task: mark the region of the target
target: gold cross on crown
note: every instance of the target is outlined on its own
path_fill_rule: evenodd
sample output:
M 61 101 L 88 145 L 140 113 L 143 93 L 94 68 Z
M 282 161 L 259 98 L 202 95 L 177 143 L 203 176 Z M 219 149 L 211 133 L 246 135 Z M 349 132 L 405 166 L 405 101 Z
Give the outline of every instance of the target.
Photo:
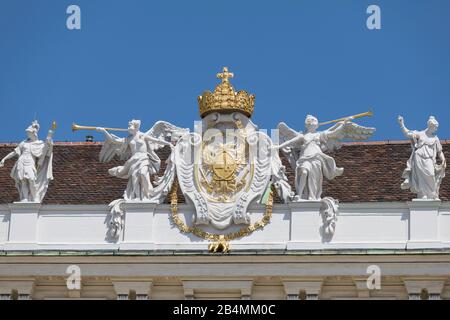
M 222 82 L 229 82 L 228 78 L 233 78 L 234 76 L 234 74 L 230 72 L 228 72 L 228 68 L 227 67 L 223 67 L 223 72 L 217 74 L 217 78 L 222 79 Z

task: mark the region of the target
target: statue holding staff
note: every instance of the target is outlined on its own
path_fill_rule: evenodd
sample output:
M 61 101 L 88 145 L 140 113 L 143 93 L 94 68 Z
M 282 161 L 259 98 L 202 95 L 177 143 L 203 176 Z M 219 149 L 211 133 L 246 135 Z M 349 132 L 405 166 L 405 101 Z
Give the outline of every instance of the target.
M 439 199 L 439 190 L 442 180 L 445 176 L 446 160 L 442 150 L 442 146 L 436 134 L 439 124 L 435 117 L 431 116 L 427 122 L 427 129 L 420 131 L 416 131 L 407 129 L 402 116 L 398 116 L 398 121 L 404 136 L 411 140 L 412 152 L 410 157 L 407 162 L 407 166 L 403 173 L 404 182 L 400 185 L 402 189 L 407 189 L 416 194 L 419 199 Z M 437 157 L 440 161 L 440 164 L 437 163 Z
M 31 125 L 26 129 L 27 139 L 23 141 L 11 152 L 0 161 L 0 167 L 3 167 L 6 161 L 17 156 L 18 159 L 11 171 L 11 176 L 14 180 L 20 196 L 20 202 L 34 202 L 41 203 L 46 193 L 50 179 L 53 180 L 52 168 L 53 150 L 53 143 L 52 139 L 56 125 L 55 121 L 48 133 L 46 141 L 39 140 L 38 137 L 40 126 L 37 121 L 33 121 Z

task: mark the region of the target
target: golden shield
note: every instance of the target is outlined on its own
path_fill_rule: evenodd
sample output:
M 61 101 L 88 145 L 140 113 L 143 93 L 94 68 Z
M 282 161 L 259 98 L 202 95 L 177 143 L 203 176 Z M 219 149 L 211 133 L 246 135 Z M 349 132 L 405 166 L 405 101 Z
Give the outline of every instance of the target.
M 248 154 L 249 150 L 245 135 L 239 128 L 232 133 L 227 132 L 225 141 L 222 140 L 221 132 L 217 133 L 216 136 L 210 137 L 203 142 L 200 150 L 197 155 L 197 159 L 195 167 L 195 174 L 197 187 L 204 191 L 210 201 L 227 203 L 235 201 L 236 195 L 250 186 L 251 179 L 253 175 L 253 167 L 250 162 Z

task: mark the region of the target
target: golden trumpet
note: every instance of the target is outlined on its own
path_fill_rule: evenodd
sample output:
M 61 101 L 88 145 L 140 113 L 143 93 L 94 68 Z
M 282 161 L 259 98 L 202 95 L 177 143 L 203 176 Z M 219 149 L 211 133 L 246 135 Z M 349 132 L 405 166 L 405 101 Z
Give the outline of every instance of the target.
M 373 112 L 370 108 L 369 111 L 362 113 L 354 115 L 341 118 L 324 122 L 319 123 L 319 127 L 323 125 L 337 122 L 344 121 L 351 119 L 355 119 L 360 118 L 367 116 L 369 117 L 373 116 Z
M 74 123 L 72 125 L 72 131 L 74 132 L 80 130 L 96 130 L 97 128 L 98 127 L 92 126 L 84 126 L 78 125 Z M 128 129 L 118 128 L 105 128 L 107 127 L 103 128 L 108 131 L 121 131 L 125 132 L 129 130 Z

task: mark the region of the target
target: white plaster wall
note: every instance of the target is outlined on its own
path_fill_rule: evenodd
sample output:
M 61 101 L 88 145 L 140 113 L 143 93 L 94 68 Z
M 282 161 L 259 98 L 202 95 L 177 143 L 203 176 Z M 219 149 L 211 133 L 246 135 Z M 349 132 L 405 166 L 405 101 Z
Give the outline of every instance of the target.
M 450 203 L 446 203 L 440 206 L 438 221 L 439 221 L 439 228 L 438 230 L 440 239 L 444 242 L 446 242 L 450 243 Z
M 394 247 L 398 244 L 404 244 L 408 239 L 408 223 L 409 215 L 408 206 L 395 203 L 379 203 L 375 204 L 372 203 L 368 204 L 342 204 L 339 213 L 336 230 L 332 243 L 353 243 L 357 244 L 366 243 L 383 244 L 384 246 L 391 245 Z
M 191 234 L 183 234 L 172 224 L 170 205 L 148 205 L 133 204 L 135 221 L 146 221 L 150 223 L 148 233 L 142 228 L 131 227 L 127 229 L 127 220 L 125 215 L 125 238 L 111 239 L 107 237 L 108 206 L 102 205 L 50 205 L 36 206 L 37 220 L 30 213 L 34 206 L 28 206 L 25 216 L 20 204 L 0 206 L 0 250 L 37 250 L 41 249 L 62 250 L 120 249 L 125 250 L 207 250 L 207 242 Z M 416 203 L 342 203 L 334 236 L 330 242 L 322 242 L 319 229 L 321 220 L 320 213 L 297 211 L 291 214 L 291 207 L 287 205 L 274 205 L 271 221 L 264 229 L 255 231 L 253 234 L 231 242 L 233 250 L 286 250 L 337 249 L 404 249 L 411 244 L 411 210 L 414 210 Z M 427 203 L 419 203 L 421 211 L 420 219 L 427 223 L 415 223 L 413 231 L 420 236 L 422 225 L 427 234 L 426 242 L 421 242 L 419 237 L 413 239 L 415 248 L 450 248 L 450 203 L 433 204 L 429 211 L 426 207 Z M 194 207 L 182 203 L 179 207 L 180 217 L 191 226 L 194 215 Z M 250 215 L 253 222 L 261 219 L 264 213 L 264 206 L 257 205 L 250 208 Z M 9 225 L 11 215 L 17 215 L 16 224 L 12 229 Z M 208 226 L 201 226 L 205 231 L 221 233 Z M 242 225 L 225 230 L 227 233 L 239 230 Z M 28 232 L 35 230 L 36 238 L 28 237 Z M 312 218 L 319 222 L 313 225 L 309 224 Z M 305 230 L 306 225 L 310 225 L 314 230 Z M 295 213 L 296 225 L 291 219 Z M 27 237 L 22 234 L 27 229 Z M 437 232 L 429 232 L 436 228 Z
M 38 222 L 38 237 L 37 242 L 41 244 L 50 243 L 69 243 L 77 244 L 81 243 L 90 244 L 101 244 L 106 242 L 106 237 L 107 227 L 106 220 L 108 215 L 106 206 L 44 206 L 39 213 Z

